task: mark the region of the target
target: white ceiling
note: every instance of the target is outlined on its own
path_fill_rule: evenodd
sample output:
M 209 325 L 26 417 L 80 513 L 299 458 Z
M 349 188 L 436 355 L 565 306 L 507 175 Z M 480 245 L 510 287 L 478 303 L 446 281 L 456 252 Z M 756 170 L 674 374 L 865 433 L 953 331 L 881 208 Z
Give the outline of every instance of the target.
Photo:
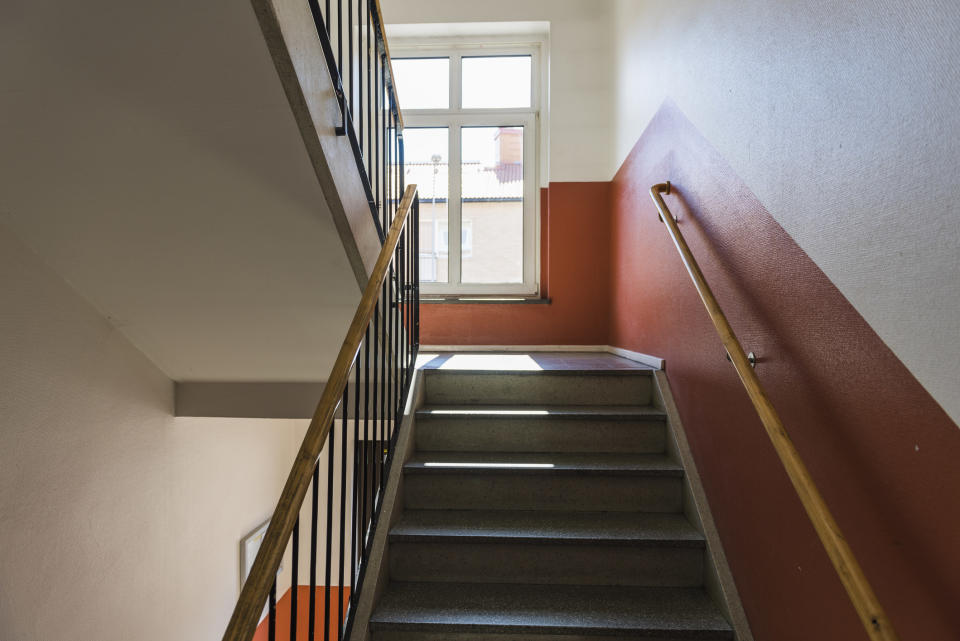
M 360 293 L 249 2 L 205 1 L 93 0 L 81 3 L 5 3 L 0 21 L 0 218 L 174 380 L 260 381 L 309 381 L 326 379 Z

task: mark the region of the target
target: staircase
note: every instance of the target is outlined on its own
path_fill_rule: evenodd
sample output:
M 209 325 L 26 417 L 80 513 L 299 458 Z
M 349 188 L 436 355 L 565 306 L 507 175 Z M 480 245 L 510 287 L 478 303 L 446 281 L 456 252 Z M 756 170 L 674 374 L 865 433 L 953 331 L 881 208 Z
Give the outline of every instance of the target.
M 415 412 L 413 453 L 403 462 L 401 512 L 389 527 L 386 557 L 390 574 L 368 621 L 372 641 L 534 639 L 561 641 L 597 639 L 693 640 L 734 639 L 732 629 L 704 588 L 708 559 L 704 537 L 683 515 L 684 469 L 669 453 L 667 417 L 656 404 L 652 371 L 639 369 L 615 370 L 478 371 L 424 370 L 424 404 Z

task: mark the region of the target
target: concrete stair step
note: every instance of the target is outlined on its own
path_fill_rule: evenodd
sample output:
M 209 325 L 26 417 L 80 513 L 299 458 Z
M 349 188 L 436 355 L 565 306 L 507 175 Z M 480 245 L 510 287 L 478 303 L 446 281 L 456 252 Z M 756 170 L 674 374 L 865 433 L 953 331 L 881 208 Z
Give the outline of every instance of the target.
M 434 405 L 424 407 L 417 411 L 416 447 L 423 451 L 458 451 L 569 452 L 598 452 L 653 453 L 664 452 L 666 445 L 666 417 L 663 411 L 650 406 L 555 406 L 503 405 Z
M 406 510 L 390 529 L 390 542 L 471 542 L 478 543 L 519 542 L 523 541 L 599 545 L 666 545 L 703 549 L 705 545 L 703 535 L 692 526 L 684 515 L 630 512 L 506 511 L 486 510 Z
M 704 539 L 682 515 L 602 512 L 437 511 L 407 511 L 390 531 L 390 557 L 391 579 L 401 581 L 497 582 L 559 584 L 662 586 L 701 586 L 703 581 Z
M 421 583 L 393 582 L 388 586 L 371 618 L 371 630 L 375 641 L 466 639 L 477 641 L 489 639 L 588 639 L 613 637 L 652 640 L 727 640 L 733 638 L 732 630 L 705 592 L 699 588 L 646 588 L 615 586 L 556 586 L 508 584 Z
M 404 466 L 404 495 L 406 509 L 546 510 L 680 512 L 683 468 L 664 455 L 656 454 L 469 452 L 417 452 Z
M 596 475 L 659 476 L 683 477 L 683 467 L 664 454 L 546 452 L 463 452 L 459 451 L 431 452 L 417 451 L 403 466 L 407 474 L 427 474 L 438 475 L 474 472 L 492 475 Z
M 466 405 L 628 405 L 633 406 L 650 404 L 652 391 L 652 373 L 648 370 L 543 370 L 521 371 L 463 370 L 424 370 L 425 396 L 427 405 Z

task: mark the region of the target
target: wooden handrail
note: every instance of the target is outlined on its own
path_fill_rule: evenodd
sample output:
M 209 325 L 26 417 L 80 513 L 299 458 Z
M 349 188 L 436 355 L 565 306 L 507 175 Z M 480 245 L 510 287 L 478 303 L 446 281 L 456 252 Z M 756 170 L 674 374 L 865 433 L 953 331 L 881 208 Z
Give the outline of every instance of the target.
M 245 582 L 222 641 L 249 641 L 252 637 L 297 519 L 323 445 L 326 441 L 355 357 L 373 315 L 389 265 L 392 260 L 416 194 L 416 185 L 408 185 L 399 204 L 397 213 L 390 228 L 323 392 L 293 465 L 249 575 Z
M 402 130 L 404 126 L 396 84 L 394 71 L 392 65 L 392 61 L 380 4 L 380 0 L 374 0 L 376 11 L 375 21 L 378 26 L 383 43 L 387 66 L 389 71 L 391 92 L 393 96 L 396 107 L 396 114 L 399 129 Z
M 670 193 L 670 182 L 651 186 L 650 194 L 692 280 L 777 453 L 829 557 L 871 641 L 897 641 L 898 637 L 804 463 L 787 433 L 778 414 L 764 390 L 742 347 L 714 295 L 661 195 Z

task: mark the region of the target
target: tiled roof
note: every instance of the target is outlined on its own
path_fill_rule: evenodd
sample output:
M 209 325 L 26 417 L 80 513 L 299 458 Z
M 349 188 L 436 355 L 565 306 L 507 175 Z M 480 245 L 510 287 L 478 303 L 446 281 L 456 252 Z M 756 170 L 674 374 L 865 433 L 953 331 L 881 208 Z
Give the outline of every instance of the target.
M 463 164 L 461 171 L 463 190 L 463 198 L 470 200 L 520 200 L 523 196 L 523 168 L 521 163 L 498 163 L 492 166 L 485 166 L 478 162 Z M 414 163 L 406 162 L 405 167 L 405 184 L 417 184 L 420 200 L 446 200 L 448 187 L 448 176 L 449 168 L 447 163 Z

